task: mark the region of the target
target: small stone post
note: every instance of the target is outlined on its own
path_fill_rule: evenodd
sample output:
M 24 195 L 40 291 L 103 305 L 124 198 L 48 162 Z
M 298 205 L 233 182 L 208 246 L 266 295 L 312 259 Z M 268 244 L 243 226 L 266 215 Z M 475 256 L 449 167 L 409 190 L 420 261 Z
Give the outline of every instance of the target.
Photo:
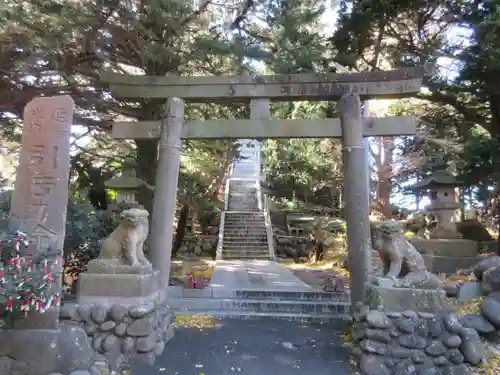
M 359 96 L 354 94 L 344 94 L 339 103 L 342 131 L 344 178 L 344 188 L 345 214 L 347 225 L 348 264 L 350 272 L 351 302 L 354 313 L 357 302 L 364 302 L 365 294 L 365 285 L 371 272 L 372 267 L 371 252 L 372 254 L 369 215 L 369 205 L 363 142 L 363 123 L 361 115 L 361 105 Z
M 151 223 L 151 231 L 149 252 L 151 262 L 154 268 L 160 271 L 160 278 L 163 286 L 168 286 L 170 270 L 170 261 L 172 248 L 173 234 L 173 221 L 176 209 L 178 180 L 181 151 L 181 132 L 184 120 L 184 101 L 179 98 L 168 98 L 165 107 L 164 116 L 161 127 L 161 133 L 159 145 L 159 158 L 156 176 L 156 188 L 154 196 L 154 206 Z

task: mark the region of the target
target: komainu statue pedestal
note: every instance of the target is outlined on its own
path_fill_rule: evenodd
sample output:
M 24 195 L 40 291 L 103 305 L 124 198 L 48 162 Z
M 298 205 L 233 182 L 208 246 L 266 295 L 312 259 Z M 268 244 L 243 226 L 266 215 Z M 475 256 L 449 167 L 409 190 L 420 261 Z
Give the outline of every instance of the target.
M 135 209 L 123 211 L 121 225 L 104 241 L 99 258 L 91 261 L 86 272 L 80 275 L 79 288 L 76 304 L 65 304 L 60 318 L 70 320 L 84 328 L 93 349 L 95 360 L 102 361 L 103 366 L 109 366 L 111 370 L 120 370 L 130 359 L 151 364 L 155 361 L 156 356 L 162 353 L 166 343 L 173 337 L 173 315 L 166 301 L 166 290 L 160 286 L 159 271 L 154 271 L 142 252 L 142 245 L 147 235 L 147 211 Z
M 367 283 L 366 290 L 365 304 L 371 309 L 380 309 L 389 312 L 402 312 L 406 311 L 425 312 L 447 311 L 451 309 L 447 302 L 445 292 L 441 289 L 427 289 L 407 288 L 397 287 L 380 283 L 380 285 L 376 285 L 372 283 Z

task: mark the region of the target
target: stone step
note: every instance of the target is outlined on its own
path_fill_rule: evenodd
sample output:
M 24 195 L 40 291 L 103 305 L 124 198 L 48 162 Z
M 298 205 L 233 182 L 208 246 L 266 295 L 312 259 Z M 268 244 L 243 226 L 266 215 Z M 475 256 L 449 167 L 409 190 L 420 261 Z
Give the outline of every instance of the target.
M 229 293 L 228 297 L 240 299 L 254 299 L 281 300 L 279 301 L 288 300 L 293 300 L 322 301 L 326 300 L 331 301 L 346 302 L 346 303 L 350 301 L 349 295 L 345 293 L 333 293 L 321 292 L 311 289 L 311 291 L 280 291 L 278 290 L 274 291 L 268 290 L 264 291 L 256 290 L 242 290 L 228 291 Z M 225 295 L 219 297 L 227 297 Z
M 239 210 L 238 213 L 234 214 L 226 212 L 225 216 L 226 220 L 249 222 L 256 221 L 262 221 L 266 218 L 265 217 L 263 212 L 258 210 L 250 211 L 243 211 Z
M 234 233 L 248 233 L 252 232 L 259 233 L 266 233 L 266 223 L 257 223 L 253 225 L 245 225 L 245 223 L 240 223 L 230 222 L 228 223 L 224 223 L 224 231 L 230 231 Z
M 234 204 L 230 202 L 229 204 L 228 202 L 228 210 L 248 212 L 258 212 L 260 211 L 258 205 L 256 204 L 252 206 L 248 205 L 240 205 Z
M 244 224 L 265 224 L 265 217 L 263 216 L 249 216 L 245 218 L 244 216 L 228 216 L 226 215 L 225 219 L 225 223 Z M 257 211 L 249 211 L 249 213 L 255 213 L 259 211 Z
M 231 219 L 227 221 L 225 219 L 225 224 L 229 224 L 230 226 L 237 227 L 237 226 L 243 228 L 241 229 L 250 228 L 264 228 L 266 223 L 264 219 L 260 220 L 247 220 L 249 221 L 235 219 Z
M 263 238 L 267 236 L 265 225 L 258 227 L 250 227 L 232 226 L 224 227 L 224 235 L 231 236 L 237 238 L 250 238 L 248 237 L 257 238 Z
M 246 229 L 250 228 L 253 229 L 253 228 L 258 229 L 265 229 L 265 222 L 263 219 L 261 222 L 255 221 L 242 222 L 240 221 L 235 221 L 229 220 L 231 221 L 226 221 L 224 222 L 225 228 Z
M 240 224 L 249 223 L 265 223 L 265 219 L 264 215 L 261 215 L 259 211 L 247 211 L 249 215 L 245 216 L 243 213 L 243 215 L 237 214 L 239 215 L 225 215 L 225 222 L 232 222 Z M 253 214 L 258 214 L 256 215 Z
M 267 241 L 267 235 L 265 231 L 250 231 L 242 229 L 234 229 L 230 230 L 224 230 L 224 239 L 230 239 L 236 241 L 248 241 L 246 240 L 255 241 Z
M 247 232 L 242 233 L 240 230 L 239 232 L 235 231 L 231 232 L 225 231 L 224 236 L 224 240 L 228 240 L 238 242 L 267 242 L 267 236 L 265 233 L 251 234 Z
M 244 248 L 228 247 L 224 247 L 223 245 L 222 249 L 223 253 L 227 253 L 228 255 L 235 254 L 246 254 L 250 256 L 251 255 L 258 255 L 265 254 L 269 255 L 268 247 L 258 247 Z
M 244 238 L 223 238 L 223 243 L 227 244 L 240 245 L 257 245 L 266 244 L 268 243 L 267 238 L 255 239 L 249 238 L 242 237 Z
M 239 229 L 233 228 L 227 228 L 227 226 L 224 230 L 224 237 L 232 238 L 237 239 L 245 239 L 249 238 L 262 239 L 267 239 L 267 233 L 264 228 L 260 230 L 257 228 L 248 230 L 237 228 Z
M 228 256 L 244 256 L 248 257 L 257 256 L 264 256 L 268 257 L 269 255 L 269 251 L 267 247 L 262 247 L 258 248 L 254 247 L 245 248 L 223 247 L 222 249 L 222 253 L 227 255 Z
M 242 242 L 238 243 L 228 242 L 223 242 L 223 248 L 228 249 L 247 249 L 247 248 L 251 249 L 256 248 L 254 249 L 268 248 L 268 246 L 267 242 L 255 243 L 246 243 Z
M 234 225 L 251 226 L 265 226 L 265 219 L 262 215 L 262 217 L 258 217 L 250 216 L 247 220 L 243 217 L 238 217 L 234 216 L 236 217 L 226 217 L 225 219 L 225 223 L 234 224 Z
M 223 248 L 247 249 L 258 248 L 258 249 L 263 248 L 268 246 L 267 242 L 255 243 L 250 243 L 252 242 L 247 243 L 243 242 L 237 243 L 227 242 L 223 242 Z
M 224 232 L 228 234 L 231 233 L 235 235 L 239 234 L 247 236 L 249 233 L 253 233 L 257 235 L 265 235 L 266 231 L 266 229 L 265 224 L 252 226 L 247 226 L 237 225 L 233 223 L 229 223 L 229 225 L 225 225 L 224 228 Z
M 222 258 L 227 260 L 228 259 L 246 259 L 250 260 L 255 259 L 265 260 L 269 260 L 270 257 L 269 252 L 264 251 L 257 253 L 250 253 L 228 252 L 224 252 L 223 250 L 222 254 Z
M 235 219 L 244 220 L 263 219 L 264 217 L 264 213 L 258 209 L 254 209 L 256 210 L 252 210 L 244 211 L 238 210 L 238 214 L 234 214 L 228 213 L 226 210 L 226 217 Z
M 248 218 L 250 219 L 255 218 L 259 218 L 264 217 L 264 212 L 260 210 L 252 211 L 231 210 L 227 210 L 226 212 L 226 216 L 230 217 L 241 218 Z
M 244 255 L 230 255 L 222 254 L 222 259 L 225 260 L 261 260 L 261 261 L 265 260 L 269 260 L 271 259 L 269 255 L 260 255 L 256 256 L 254 255 L 250 256 Z
M 247 211 L 249 215 L 240 214 L 234 215 L 225 215 L 225 222 L 232 222 L 240 224 L 249 223 L 265 223 L 265 218 L 263 214 L 262 213 L 261 215 L 259 211 Z
M 259 209 L 259 204 L 258 206 L 257 202 L 250 204 L 245 204 L 235 203 L 230 201 L 227 205 L 227 209 L 231 211 L 231 210 L 236 211 L 255 211 Z
M 349 302 L 325 301 L 294 301 L 288 300 L 280 301 L 276 301 L 265 299 L 237 299 L 215 298 L 181 298 L 177 300 L 175 305 L 170 302 L 171 306 L 175 307 L 184 308 L 188 310 L 226 310 L 235 311 L 233 310 L 260 312 L 280 312 L 304 314 L 339 315 L 349 314 L 350 306 Z
M 241 244 L 268 244 L 267 237 L 258 238 L 238 237 L 226 237 L 224 234 L 223 243 L 234 244 L 236 245 Z
M 267 238 L 267 233 L 264 227 L 259 228 L 255 227 L 256 228 L 228 227 L 224 227 L 224 236 L 231 237 L 235 239 L 254 239 L 258 240 Z
M 226 319 L 257 320 L 278 320 L 297 321 L 307 323 L 320 323 L 332 325 L 332 329 L 343 329 L 351 324 L 351 319 L 350 315 L 340 316 L 319 315 L 311 314 L 298 314 L 277 312 L 279 313 L 267 312 L 259 313 L 247 311 L 227 311 L 223 310 L 205 311 L 199 311 L 179 310 L 173 309 L 174 313 L 181 315 L 202 315 L 211 316 L 215 319 L 221 320 Z
M 247 238 L 262 239 L 267 238 L 267 233 L 265 228 L 245 228 L 237 227 L 239 228 L 224 227 L 224 236 L 231 237 L 236 239 L 243 238 Z
M 266 243 L 233 243 L 227 242 L 222 244 L 223 251 L 224 250 L 235 250 L 240 251 L 257 250 L 268 249 L 268 244 Z

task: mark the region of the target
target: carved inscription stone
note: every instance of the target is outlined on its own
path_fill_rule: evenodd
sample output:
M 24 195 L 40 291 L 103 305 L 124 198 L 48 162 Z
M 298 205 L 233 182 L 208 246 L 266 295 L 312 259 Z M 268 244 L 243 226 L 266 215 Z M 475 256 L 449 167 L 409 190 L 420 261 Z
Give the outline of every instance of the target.
M 10 213 L 12 226 L 27 232 L 34 244 L 25 251 L 32 254 L 37 251 L 49 247 L 56 249 L 62 249 L 65 235 L 65 224 L 68 195 L 69 159 L 71 128 L 73 119 L 74 103 L 70 95 L 60 96 L 35 98 L 26 105 L 23 118 L 24 125 L 20 155 Z

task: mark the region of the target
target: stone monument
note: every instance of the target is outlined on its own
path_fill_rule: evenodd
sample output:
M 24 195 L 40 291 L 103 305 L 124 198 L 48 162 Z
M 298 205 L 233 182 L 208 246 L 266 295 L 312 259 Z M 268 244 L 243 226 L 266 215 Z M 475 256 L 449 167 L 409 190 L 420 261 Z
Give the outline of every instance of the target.
M 405 239 L 400 226 L 397 222 L 389 220 L 379 223 L 372 233 L 372 245 L 378 251 L 384 270 L 382 276 L 373 276 L 368 284 L 366 298 L 368 307 L 376 309 L 381 307 L 387 311 L 403 311 L 407 310 L 428 311 L 440 310 L 446 307 L 445 294 L 440 288 L 440 279 L 435 275 L 427 271 L 422 257 L 412 244 Z
M 71 128 L 73 119 L 74 103 L 70 96 L 36 97 L 26 105 L 23 118 L 24 122 L 20 154 L 10 212 L 10 229 L 22 229 L 34 245 L 22 250 L 22 255 L 28 256 L 49 249 L 62 251 L 65 233 L 66 208 L 68 199 L 69 159 Z M 90 347 L 83 328 L 59 324 L 59 306 L 53 306 L 43 313 L 32 311 L 15 323 L 15 329 L 0 329 L 0 374 L 5 375 L 21 374 L 26 375 L 46 375 L 55 373 L 65 375 L 73 374 L 90 375 L 92 368 Z M 54 287 L 59 288 L 60 284 L 55 283 Z
M 102 365 L 117 371 L 127 364 L 129 358 L 152 364 L 157 355 L 161 354 L 167 341 L 173 337 L 172 314 L 166 302 L 166 290 L 160 286 L 159 271 L 153 270 L 151 264 L 144 255 L 143 246 L 149 231 L 149 214 L 145 209 L 132 208 L 121 212 L 121 222 L 112 234 L 103 242 L 99 257 L 88 263 L 87 272 L 80 275 L 79 289 L 76 304 L 65 304 L 64 318 L 83 326 L 91 343 L 95 358 L 102 358 Z

